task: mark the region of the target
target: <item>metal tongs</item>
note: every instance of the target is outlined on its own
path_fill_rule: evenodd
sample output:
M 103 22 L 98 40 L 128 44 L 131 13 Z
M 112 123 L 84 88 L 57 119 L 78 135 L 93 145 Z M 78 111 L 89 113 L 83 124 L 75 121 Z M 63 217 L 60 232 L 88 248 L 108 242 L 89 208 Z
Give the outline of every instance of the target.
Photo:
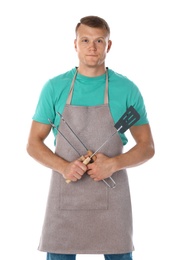
M 78 151 L 71 143 L 56 126 L 52 123 L 50 119 L 48 119 L 52 127 L 56 128 L 57 130 L 61 135 L 69 144 L 79 155 L 80 156 L 80 160 L 86 165 L 96 160 L 96 155 L 99 150 L 118 132 L 122 134 L 126 131 L 132 126 L 140 119 L 140 115 L 139 114 L 133 107 L 134 106 L 130 106 L 122 116 L 116 123 L 114 126 L 116 129 L 116 130 L 112 135 L 108 137 L 104 143 L 93 153 L 89 150 L 87 148 L 84 144 L 76 134 L 70 126 L 65 120 L 62 115 L 58 111 L 57 113 L 61 118 L 63 121 L 74 135 L 87 151 L 88 157 L 81 156 L 81 155 Z M 106 178 L 111 180 L 111 186 L 105 179 L 101 180 L 110 188 L 115 188 L 116 184 L 112 177 Z M 67 183 L 71 182 L 69 181 L 71 180 L 66 180 Z

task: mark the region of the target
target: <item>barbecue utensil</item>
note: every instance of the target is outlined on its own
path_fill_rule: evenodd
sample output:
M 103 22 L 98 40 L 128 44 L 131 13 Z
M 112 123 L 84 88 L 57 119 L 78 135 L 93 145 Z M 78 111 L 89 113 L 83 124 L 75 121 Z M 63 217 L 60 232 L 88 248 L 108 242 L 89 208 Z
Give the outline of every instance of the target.
M 83 162 L 86 165 L 88 165 L 92 159 L 103 146 L 118 132 L 122 134 L 124 133 L 140 119 L 140 117 L 139 113 L 135 110 L 133 106 L 130 106 L 126 111 L 116 123 L 114 126 L 116 129 L 116 130 L 112 135 L 108 137 L 104 143 L 93 153 L 90 150 L 91 155 L 84 159 Z M 69 125 L 64 119 L 60 113 L 58 112 L 62 119 L 66 124 L 72 132 L 84 147 L 87 151 L 89 151 L 82 141 L 79 138 L 72 129 Z M 69 141 L 59 130 L 54 124 L 52 124 L 50 120 L 49 121 L 54 128 L 55 126 L 58 131 L 65 139 L 78 154 L 80 155 L 78 151 L 76 149 Z M 108 187 L 113 188 L 117 185 L 116 184 L 114 180 L 110 177 L 109 178 L 113 184 L 113 186 L 109 186 L 111 185 L 105 180 L 104 179 L 102 180 Z M 67 183 L 71 182 L 69 181 L 71 180 L 66 180 Z

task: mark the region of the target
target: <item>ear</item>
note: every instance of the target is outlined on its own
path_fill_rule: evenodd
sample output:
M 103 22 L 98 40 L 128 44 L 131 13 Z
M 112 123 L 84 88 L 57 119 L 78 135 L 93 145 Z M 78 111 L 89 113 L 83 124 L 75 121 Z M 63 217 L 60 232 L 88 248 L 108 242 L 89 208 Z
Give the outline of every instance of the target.
M 112 45 L 112 41 L 110 39 L 108 42 L 107 54 L 109 52 Z
M 74 47 L 77 52 L 77 40 L 75 38 L 74 43 Z

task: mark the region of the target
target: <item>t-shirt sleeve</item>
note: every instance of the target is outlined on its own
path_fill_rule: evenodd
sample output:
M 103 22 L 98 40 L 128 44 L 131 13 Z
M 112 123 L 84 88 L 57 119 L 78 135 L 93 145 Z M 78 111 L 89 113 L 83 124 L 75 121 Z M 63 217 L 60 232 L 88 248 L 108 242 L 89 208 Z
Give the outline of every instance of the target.
M 131 104 L 134 107 L 136 111 L 140 114 L 140 119 L 134 124 L 137 125 L 148 124 L 149 122 L 147 115 L 147 113 L 143 97 L 138 87 L 134 84 L 133 83 L 133 88 L 131 92 L 130 97 L 127 101 L 127 106 L 128 108 Z
M 49 124 L 48 118 L 49 119 L 52 121 L 54 120 L 54 93 L 52 85 L 50 79 L 43 87 L 40 94 L 35 111 L 35 112 L 32 118 L 35 121 L 46 124 Z

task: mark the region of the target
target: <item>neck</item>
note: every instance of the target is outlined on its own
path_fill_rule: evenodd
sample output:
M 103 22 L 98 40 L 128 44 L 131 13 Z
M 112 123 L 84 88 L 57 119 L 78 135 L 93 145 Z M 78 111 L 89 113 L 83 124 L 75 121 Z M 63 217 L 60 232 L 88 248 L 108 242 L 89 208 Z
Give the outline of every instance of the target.
M 80 65 L 79 64 L 78 71 L 79 73 L 85 76 L 90 77 L 94 77 L 99 76 L 104 74 L 106 70 L 105 65 L 103 67 L 103 65 L 99 67 L 84 67 Z

